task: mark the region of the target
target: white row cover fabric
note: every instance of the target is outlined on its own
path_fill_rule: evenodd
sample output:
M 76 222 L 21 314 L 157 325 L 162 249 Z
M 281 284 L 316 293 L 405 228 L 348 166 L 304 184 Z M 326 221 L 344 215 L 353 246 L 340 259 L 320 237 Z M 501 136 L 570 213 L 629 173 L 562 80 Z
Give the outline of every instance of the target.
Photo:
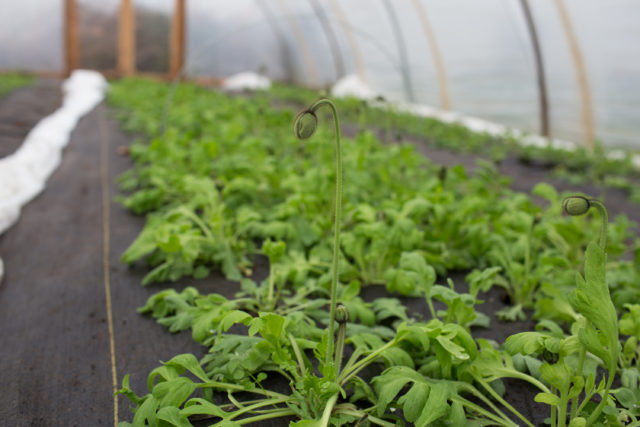
M 0 160 L 0 235 L 16 222 L 20 214 L 21 207 L 31 200 L 44 189 L 46 181 L 59 165 L 62 157 L 62 151 L 69 141 L 71 133 L 80 119 L 102 101 L 108 83 L 101 74 L 93 71 L 77 70 L 62 85 L 64 96 L 62 106 L 52 114 L 44 118 L 30 131 L 25 140 L 16 152 Z
M 265 90 L 270 88 L 271 84 L 271 80 L 266 77 L 260 75 L 253 72 L 241 72 L 225 79 L 222 84 L 223 89 L 230 91 L 257 90 Z
M 446 123 L 458 123 L 473 131 L 499 136 L 513 136 L 523 145 L 527 146 L 532 145 L 542 148 L 550 146 L 554 148 L 569 151 L 574 151 L 580 146 L 574 142 L 558 139 L 549 139 L 542 136 L 480 118 L 469 116 L 456 112 L 442 110 L 428 105 L 402 102 L 375 101 L 374 105 L 385 109 L 389 107 L 418 116 L 434 118 Z M 331 87 L 331 94 L 336 97 L 346 98 L 351 97 L 364 100 L 376 100 L 377 94 L 356 75 L 351 74 L 341 79 Z M 612 159 L 623 159 L 626 153 L 619 149 L 615 149 L 608 152 L 608 156 Z M 634 166 L 640 170 L 640 155 L 635 155 L 632 159 Z
M 364 100 L 373 100 L 379 95 L 355 74 L 350 74 L 338 80 L 331 88 L 331 93 L 333 96 L 342 98 L 347 97 L 352 97 Z

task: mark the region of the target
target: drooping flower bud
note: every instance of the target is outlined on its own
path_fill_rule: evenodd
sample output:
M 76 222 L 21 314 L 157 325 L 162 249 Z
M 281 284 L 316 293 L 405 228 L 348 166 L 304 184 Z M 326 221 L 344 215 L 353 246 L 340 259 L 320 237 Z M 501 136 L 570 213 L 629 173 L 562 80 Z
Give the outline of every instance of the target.
M 337 322 L 341 324 L 349 322 L 350 318 L 350 315 L 348 310 L 344 305 L 340 304 L 336 307 L 336 316 L 335 318 Z
M 318 122 L 317 117 L 314 112 L 309 110 L 306 110 L 299 113 L 295 119 L 293 128 L 295 136 L 300 139 L 307 139 L 311 137 L 316 131 Z
M 588 211 L 591 206 L 591 204 L 588 199 L 582 196 L 572 196 L 567 198 L 563 202 L 563 209 L 568 215 L 575 216 L 583 215 Z

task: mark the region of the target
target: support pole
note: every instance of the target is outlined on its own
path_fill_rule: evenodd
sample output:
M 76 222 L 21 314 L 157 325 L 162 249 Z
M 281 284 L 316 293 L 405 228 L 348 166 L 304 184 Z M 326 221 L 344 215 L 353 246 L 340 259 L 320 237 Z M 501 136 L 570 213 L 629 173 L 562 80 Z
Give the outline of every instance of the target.
M 64 5 L 64 37 L 65 43 L 64 47 L 65 57 L 65 75 L 69 75 L 73 70 L 79 68 L 79 34 L 77 4 L 76 0 L 65 0 Z
M 584 132 L 585 143 L 588 149 L 593 149 L 595 134 L 592 101 L 583 56 L 569 15 L 563 0 L 556 0 L 555 2 L 567 37 L 576 72 L 581 100 L 581 110 Z
M 446 72 L 444 64 L 437 42 L 435 34 L 426 13 L 426 11 L 420 0 L 413 0 L 414 6 L 417 12 L 423 28 L 423 30 L 431 51 L 438 81 L 438 86 L 441 104 L 441 108 L 448 111 L 451 107 L 451 103 L 448 88 Z
M 185 0 L 175 0 L 173 13 L 171 23 L 170 46 L 170 78 L 173 79 L 177 77 L 184 64 L 185 56 Z
M 349 24 L 346 16 L 343 10 L 340 6 L 338 0 L 329 0 L 329 4 L 341 25 L 346 36 L 352 53 L 354 62 L 358 75 L 362 81 L 367 82 L 366 67 L 363 58 L 363 56 L 356 39 L 353 31 Z
M 316 86 L 320 84 L 319 79 L 310 47 L 301 28 L 299 27 L 290 11 L 283 0 L 278 0 L 277 2 L 283 12 L 285 19 L 287 19 L 291 28 L 299 50 L 302 56 L 305 71 L 309 78 L 312 86 Z
M 345 75 L 345 71 L 344 62 L 336 36 L 329 22 L 324 10 L 318 1 L 319 0 L 309 0 L 312 8 L 320 23 L 332 54 L 336 73 L 336 81 Z
M 119 13 L 118 30 L 118 74 L 122 76 L 132 76 L 135 72 L 135 17 L 133 7 L 132 0 L 121 0 Z
M 529 33 L 533 50 L 536 70 L 539 99 L 540 129 L 541 136 L 551 137 L 549 118 L 549 113 L 545 74 L 541 49 L 533 17 L 530 8 L 528 0 L 520 0 L 523 12 Z
M 406 47 L 402 34 L 399 21 L 396 15 L 390 0 L 383 0 L 383 4 L 385 7 L 389 18 L 396 42 L 400 61 L 400 66 L 405 94 L 406 99 L 411 102 L 415 102 L 415 98 L 411 81 L 410 72 Z

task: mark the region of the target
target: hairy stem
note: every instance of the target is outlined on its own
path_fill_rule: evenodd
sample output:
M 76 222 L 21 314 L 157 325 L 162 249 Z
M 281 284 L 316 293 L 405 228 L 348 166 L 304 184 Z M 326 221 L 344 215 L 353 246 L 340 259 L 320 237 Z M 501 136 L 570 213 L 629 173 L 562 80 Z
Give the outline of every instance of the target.
M 346 327 L 348 323 L 344 322 L 339 324 L 338 328 L 337 335 L 335 354 L 335 361 L 334 359 L 335 367 L 336 377 L 338 377 L 340 373 L 342 362 L 344 348 L 346 336 Z
M 320 422 L 320 427 L 327 427 L 329 426 L 331 416 L 338 397 L 338 394 L 336 393 L 328 400 L 321 419 Z
M 330 107 L 333 113 L 335 128 L 335 155 L 336 173 L 335 196 L 334 238 L 333 247 L 333 255 L 331 271 L 330 307 L 328 331 L 329 331 L 329 337 L 326 354 L 325 363 L 328 365 L 332 363 L 334 352 L 335 326 L 335 315 L 337 303 L 337 290 L 339 270 L 340 231 L 341 227 L 342 205 L 343 183 L 342 150 L 340 134 L 340 122 L 336 106 L 331 100 L 324 98 L 318 100 L 309 107 L 309 111 L 313 113 L 322 105 L 326 105 Z
M 603 203 L 596 199 L 589 199 L 590 205 L 595 207 L 599 211 L 601 219 L 601 223 L 599 243 L 600 248 L 604 251 L 606 247 L 607 241 L 608 216 L 608 213 Z

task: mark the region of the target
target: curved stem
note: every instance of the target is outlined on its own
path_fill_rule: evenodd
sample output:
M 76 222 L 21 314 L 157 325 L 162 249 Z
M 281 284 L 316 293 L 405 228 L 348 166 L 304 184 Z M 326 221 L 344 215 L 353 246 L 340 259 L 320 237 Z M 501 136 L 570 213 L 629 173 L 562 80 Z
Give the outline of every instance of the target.
M 491 386 L 484 381 L 476 379 L 483 387 L 495 400 L 513 413 L 517 417 L 523 421 L 524 423 L 530 427 L 534 427 L 532 423 L 528 420 L 518 411 L 498 394 Z
M 605 388 L 603 392 L 601 401 L 595 409 L 591 414 L 587 420 L 586 426 L 589 426 L 593 424 L 604 408 L 612 385 L 615 374 L 615 363 L 613 371 L 610 371 Z
M 330 99 L 323 98 L 318 100 L 310 106 L 309 111 L 314 112 L 323 105 L 328 105 L 331 109 L 334 117 L 335 131 L 335 150 L 336 172 L 335 201 L 334 235 L 333 254 L 331 273 L 330 305 L 329 322 L 329 336 L 325 362 L 327 365 L 331 364 L 333 359 L 335 332 L 335 315 L 337 303 L 337 288 L 339 269 L 340 234 L 342 210 L 342 186 L 343 182 L 342 151 L 340 133 L 340 124 L 337 109 L 334 103 Z
M 338 379 L 339 384 L 342 385 L 346 384 L 348 380 L 366 366 L 374 361 L 385 351 L 390 348 L 396 345 L 398 343 L 394 340 L 389 342 L 368 355 L 351 366 L 346 367 L 341 373 Z
M 603 203 L 596 199 L 589 199 L 589 204 L 594 207 L 599 211 L 601 218 L 601 223 L 599 244 L 600 248 L 604 251 L 606 247 L 607 239 L 608 215 L 607 211 Z

